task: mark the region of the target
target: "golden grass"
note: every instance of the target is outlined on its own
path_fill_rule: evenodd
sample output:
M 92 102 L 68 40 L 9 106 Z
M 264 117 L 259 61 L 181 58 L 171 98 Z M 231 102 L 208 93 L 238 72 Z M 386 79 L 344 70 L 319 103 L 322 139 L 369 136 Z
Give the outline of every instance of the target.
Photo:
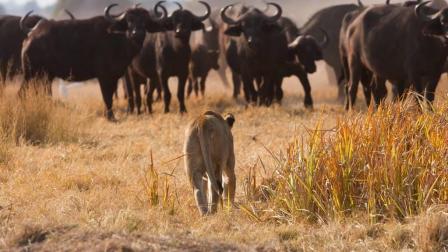
M 114 107 L 120 122 L 111 124 L 102 117 L 102 105 L 97 86 L 90 85 L 74 90 L 68 98 L 32 98 L 23 105 L 14 98 L 3 98 L 0 102 L 0 122 L 21 122 L 20 127 L 7 123 L 0 128 L 5 144 L 0 145 L 0 250 L 22 249 L 71 250 L 117 250 L 129 248 L 137 250 L 190 249 L 203 251 L 233 249 L 283 250 L 356 251 L 371 249 L 386 251 L 406 249 L 428 251 L 447 249 L 447 239 L 446 174 L 441 173 L 446 169 L 447 147 L 446 111 L 448 107 L 444 99 L 439 100 L 434 113 L 421 113 L 408 106 L 386 106 L 378 112 L 366 112 L 361 104 L 359 113 L 346 113 L 341 106 L 326 101 L 336 89 L 328 86 L 314 89 L 313 94 L 317 102 L 315 112 L 303 109 L 303 96 L 297 95 L 297 83 L 286 84 L 287 93 L 284 105 L 270 108 L 245 107 L 243 103 L 230 100 L 230 93 L 216 85 L 207 88 L 207 98 L 203 100 L 191 99 L 187 104 L 189 115 L 163 114 L 162 104 L 156 103 L 154 115 L 132 116 L 124 114 L 125 102 L 121 101 Z M 234 132 L 237 166 L 237 208 L 220 210 L 217 215 L 203 218 L 197 213 L 191 189 L 183 170 L 182 147 L 185 127 L 188 121 L 207 109 L 233 113 L 236 118 Z M 177 111 L 177 102 L 173 101 L 172 111 Z M 429 165 L 431 172 L 424 172 Z
M 47 144 L 63 142 L 72 142 L 77 140 L 80 136 L 82 127 L 75 111 L 60 103 L 56 102 L 41 94 L 28 93 L 24 98 L 20 98 L 13 95 L 3 96 L 0 105 L 0 136 L 2 136 L 3 142 L 11 142 L 19 144 L 20 142 L 35 144 Z
M 328 131 L 323 129 L 320 122 L 315 128 L 308 130 L 309 139 L 298 138 L 290 144 L 284 155 L 276 157 L 278 166 L 271 181 L 276 182 L 263 189 L 268 192 L 267 197 L 275 219 L 291 223 L 304 218 L 326 221 L 351 216 L 360 212 L 367 213 L 372 223 L 386 219 L 399 219 L 420 214 L 433 205 L 448 204 L 448 148 L 447 144 L 448 134 L 448 102 L 441 104 L 432 112 L 421 113 L 412 100 L 401 104 L 388 104 L 368 113 L 339 118 L 334 129 Z

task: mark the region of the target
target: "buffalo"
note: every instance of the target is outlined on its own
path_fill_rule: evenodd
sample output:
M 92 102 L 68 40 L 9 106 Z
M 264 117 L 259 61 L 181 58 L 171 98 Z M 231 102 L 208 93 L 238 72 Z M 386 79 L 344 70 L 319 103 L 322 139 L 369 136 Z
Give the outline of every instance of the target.
M 282 13 L 282 9 L 277 3 L 268 3 L 268 5 L 274 6 L 277 10 L 276 14 L 272 16 L 268 16 L 261 11 L 255 8 L 251 8 L 236 19 L 230 18 L 226 13 L 228 9 L 232 8 L 232 5 L 228 5 L 221 10 L 221 19 L 230 26 L 225 32 L 226 35 L 235 37 L 233 44 L 236 49 L 236 57 L 233 61 L 238 64 L 237 69 L 239 70 L 243 85 L 245 95 L 247 102 L 259 102 L 259 104 L 269 105 L 272 103 L 275 86 L 278 86 L 282 78 L 282 66 L 287 61 L 288 51 L 287 40 L 277 22 L 281 17 Z M 255 90 L 254 83 L 255 80 L 262 83 L 259 93 Z M 229 61 L 229 65 L 234 62 Z M 260 96 L 258 101 L 258 95 Z
M 207 8 L 204 16 L 196 16 L 191 12 L 182 8 L 175 11 L 164 21 L 164 26 L 169 30 L 174 30 L 157 34 L 153 40 L 156 51 L 156 60 L 157 72 L 162 86 L 165 109 L 164 107 L 165 114 L 170 111 L 171 93 L 168 86 L 168 79 L 171 77 L 178 77 L 178 88 L 177 97 L 179 101 L 181 114 L 187 112 L 185 104 L 185 87 L 189 73 L 189 65 L 191 58 L 191 48 L 189 43 L 191 32 L 204 29 L 204 21 L 208 19 L 211 13 L 211 9 L 210 5 L 203 1 L 198 1 Z M 149 109 L 151 112 L 151 106 L 149 103 Z M 148 92 L 155 88 L 151 87 Z
M 430 16 L 423 15 L 421 10 L 429 2 L 425 2 L 416 6 L 415 9 L 406 7 L 389 5 L 372 7 L 365 10 L 350 24 L 346 33 L 347 63 L 349 78 L 349 95 L 347 101 L 347 110 L 351 107 L 356 95 L 357 86 L 364 68 L 379 78 L 390 80 L 401 93 L 412 86 L 418 94 L 424 95 L 428 102 L 432 102 L 434 98 L 434 93 L 440 78 L 448 53 L 446 40 L 448 27 L 446 20 L 448 20 L 448 8 Z
M 206 26 L 203 30 L 203 32 L 199 34 L 196 44 L 200 44 L 206 47 L 211 51 L 215 51 L 220 53 L 219 56 L 218 63 L 220 66 L 220 68 L 216 70 L 221 81 L 224 86 L 227 87 L 229 86 L 229 81 L 226 74 L 227 64 L 224 53 L 225 49 L 225 45 L 227 40 L 223 33 L 225 28 L 223 22 L 219 18 L 219 13 L 217 14 L 215 10 L 207 21 L 208 24 Z
M 280 26 L 282 27 L 288 41 L 289 59 L 283 73 L 285 77 L 293 75 L 297 76 L 301 82 L 304 89 L 305 95 L 304 103 L 307 108 L 313 108 L 313 102 L 311 94 L 311 87 L 309 82 L 308 75 L 316 72 L 317 69 L 316 62 L 323 59 L 322 52 L 322 48 L 326 47 L 328 43 L 328 36 L 325 31 L 321 30 L 324 37 L 323 41 L 318 41 L 312 36 L 306 34 L 302 34 L 293 21 L 287 18 L 282 18 L 279 22 Z M 277 100 L 281 100 L 282 93 L 281 86 L 276 89 Z
M 328 64 L 333 71 L 336 77 L 339 90 L 338 97 L 341 101 L 344 97 L 343 79 L 344 81 L 343 68 L 340 60 L 339 49 L 339 36 L 343 18 L 348 13 L 359 9 L 363 5 L 358 2 L 358 5 L 354 4 L 346 4 L 331 6 L 320 10 L 311 16 L 311 17 L 300 29 L 300 33 L 310 35 L 314 37 L 320 37 L 323 30 L 328 34 L 328 43 L 322 51 L 323 60 Z
M 385 79 L 378 76 L 372 74 L 367 68 L 363 67 L 360 80 L 361 80 L 367 106 L 370 106 L 372 95 L 372 93 L 375 100 L 375 104 L 378 106 L 387 95 L 387 89 L 385 85 L 386 81 Z M 347 41 L 349 37 L 347 33 L 349 25 L 357 18 L 366 8 L 362 4 L 360 8 L 351 12 L 347 13 L 342 22 L 340 34 L 340 51 L 339 49 L 342 66 L 343 64 L 345 82 L 347 82 L 348 77 L 349 73 L 347 57 L 347 53 L 349 45 Z M 401 5 L 405 7 L 411 7 L 416 5 L 420 3 L 420 0 L 415 0 L 411 1 L 407 1 L 403 3 L 395 5 Z M 393 86 L 394 96 L 395 99 L 399 98 L 400 94 L 398 94 L 399 90 L 398 91 L 395 85 Z M 386 5 L 391 5 L 390 0 L 386 1 Z M 353 106 L 356 99 L 356 97 L 351 101 Z M 347 102 L 345 106 L 348 106 Z M 347 85 L 344 86 L 347 88 Z M 345 91 L 348 93 L 348 90 Z
M 117 88 L 117 82 L 123 75 L 134 57 L 140 52 L 145 38 L 146 32 L 155 33 L 163 30 L 162 24 L 166 15 L 166 10 L 160 19 L 152 19 L 148 11 L 137 6 L 129 9 L 117 16 L 110 15 L 110 10 L 117 4 L 113 4 L 105 8 L 105 15 L 83 20 L 68 20 L 64 21 L 42 20 L 32 29 L 27 29 L 28 36 L 24 42 L 22 52 L 22 62 L 24 74 L 24 82 L 19 92 L 23 93 L 29 86 L 33 79 L 41 79 L 47 87 L 49 94 L 51 94 L 51 83 L 54 78 L 59 78 L 69 81 L 85 81 L 94 78 L 98 79 L 106 109 L 106 117 L 110 120 L 116 120 L 112 109 L 113 101 L 113 95 Z M 23 27 L 28 19 L 28 15 L 20 21 Z M 155 9 L 161 8 L 160 2 L 156 4 Z
M 3 86 L 8 78 L 11 79 L 21 73 L 21 58 L 22 44 L 27 36 L 22 30 L 20 24 L 21 17 L 6 15 L 0 17 L 0 85 Z M 44 18 L 37 15 L 29 15 L 25 22 L 22 25 L 26 27 L 33 27 Z M 71 19 L 75 19 L 74 15 L 66 9 L 66 13 Z
M 204 96 L 205 90 L 205 85 L 210 69 L 219 70 L 219 60 L 220 54 L 219 50 L 213 50 L 203 44 L 193 47 L 190 65 L 190 74 L 188 82 L 187 90 L 187 94 L 189 97 L 194 89 L 194 91 L 196 96 L 198 96 L 198 91 L 200 90 L 202 96 Z

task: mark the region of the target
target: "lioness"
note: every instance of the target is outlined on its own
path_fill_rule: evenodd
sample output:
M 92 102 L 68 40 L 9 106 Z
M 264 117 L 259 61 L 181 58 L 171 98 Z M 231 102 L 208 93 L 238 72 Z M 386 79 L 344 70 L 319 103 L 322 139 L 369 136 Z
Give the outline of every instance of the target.
M 186 130 L 186 138 L 184 148 L 184 155 L 186 173 L 193 187 L 196 203 L 201 215 L 205 215 L 215 213 L 220 196 L 223 196 L 224 200 L 233 204 L 235 194 L 236 180 L 234 169 L 235 165 L 235 159 L 232 133 L 231 129 L 235 121 L 234 116 L 229 114 L 224 118 L 220 115 L 211 111 L 207 111 L 190 123 Z M 208 181 L 208 190 L 204 187 Z M 208 201 L 206 198 L 206 191 L 208 191 Z

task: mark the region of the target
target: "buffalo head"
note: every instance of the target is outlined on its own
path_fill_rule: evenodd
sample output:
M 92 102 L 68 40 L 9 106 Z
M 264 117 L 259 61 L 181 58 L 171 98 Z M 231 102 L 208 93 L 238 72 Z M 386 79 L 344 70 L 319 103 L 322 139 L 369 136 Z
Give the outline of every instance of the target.
M 272 16 L 268 16 L 261 11 L 257 9 L 251 9 L 247 11 L 236 19 L 233 19 L 227 15 L 227 11 L 233 7 L 233 5 L 229 5 L 225 7 L 221 10 L 221 17 L 223 21 L 229 25 L 229 26 L 225 32 L 226 35 L 238 37 L 243 35 L 248 44 L 250 48 L 256 50 L 260 49 L 260 46 L 266 36 L 273 32 L 280 32 L 281 28 L 276 22 L 281 18 L 282 14 L 282 10 L 281 6 L 275 3 L 268 3 L 268 5 L 275 7 L 277 10 L 276 14 Z
M 324 36 L 322 41 L 318 42 L 313 36 L 307 35 L 302 35 L 298 37 L 288 46 L 289 48 L 290 54 L 296 55 L 298 57 L 299 61 L 304 67 L 307 73 L 312 73 L 316 72 L 317 68 L 315 62 L 323 59 L 322 50 L 328 43 L 328 36 L 323 30 Z
M 180 4 L 176 2 L 174 2 L 180 9 L 176 10 L 165 20 L 163 25 L 166 30 L 170 30 L 175 31 L 175 37 L 184 40 L 189 40 L 192 31 L 195 31 L 204 29 L 204 25 L 202 22 L 209 18 L 211 12 L 211 8 L 209 4 L 203 1 L 198 2 L 205 6 L 206 10 L 205 14 L 202 16 L 197 16 L 188 10 L 184 10 Z
M 426 35 L 433 36 L 441 36 L 448 40 L 448 8 L 443 9 L 436 13 L 431 15 L 424 14 L 424 7 L 432 1 L 426 1 L 419 4 L 415 7 L 415 12 L 418 17 L 426 23 L 422 32 Z
M 155 32 L 159 32 L 163 30 L 161 23 L 167 16 L 167 12 L 165 8 L 160 4 L 163 2 L 159 2 L 155 5 L 154 9 L 156 13 L 159 13 L 159 9 L 163 10 L 163 14 L 160 14 L 161 17 L 157 20 L 153 20 L 147 10 L 136 5 L 132 8 L 128 9 L 120 15 L 114 16 L 110 14 L 110 10 L 118 4 L 112 4 L 105 8 L 105 18 L 111 22 L 109 29 L 109 33 L 121 34 L 125 34 L 127 38 L 139 43 L 142 43 L 144 39 L 147 32 L 153 33 Z

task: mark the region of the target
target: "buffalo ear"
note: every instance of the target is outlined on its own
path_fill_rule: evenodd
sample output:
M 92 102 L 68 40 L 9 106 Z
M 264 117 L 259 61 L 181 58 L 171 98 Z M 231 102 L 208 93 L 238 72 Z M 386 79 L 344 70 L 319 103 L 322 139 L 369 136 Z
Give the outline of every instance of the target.
M 116 21 L 113 23 L 111 25 L 108 30 L 109 33 L 123 33 L 127 31 L 128 30 L 128 26 L 127 21 L 124 17 L 123 19 Z
M 241 26 L 237 25 L 235 26 L 230 26 L 226 29 L 224 33 L 226 33 L 224 34 L 230 36 L 239 37 L 241 35 L 242 31 L 242 30 Z
M 424 35 L 433 36 L 440 36 L 444 35 L 444 32 L 440 23 L 440 21 L 438 18 L 428 22 L 424 27 L 423 29 L 423 33 Z

